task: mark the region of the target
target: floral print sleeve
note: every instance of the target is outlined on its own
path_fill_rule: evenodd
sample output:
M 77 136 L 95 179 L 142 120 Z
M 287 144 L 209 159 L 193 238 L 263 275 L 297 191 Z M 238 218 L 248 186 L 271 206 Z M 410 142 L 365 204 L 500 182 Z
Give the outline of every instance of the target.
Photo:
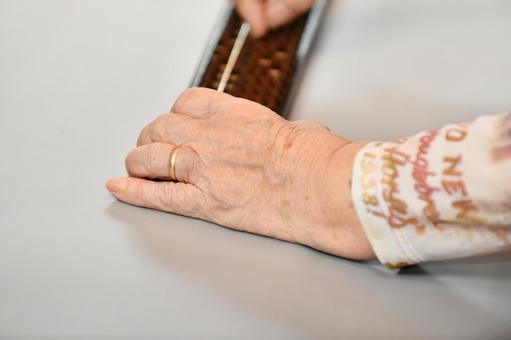
M 360 150 L 355 158 L 352 182 L 352 196 L 358 216 L 380 262 L 389 268 L 397 268 L 416 263 L 488 253 L 511 248 L 511 113 L 497 116 L 483 116 L 468 124 L 448 125 L 440 129 L 421 133 L 409 138 L 392 142 L 372 142 Z

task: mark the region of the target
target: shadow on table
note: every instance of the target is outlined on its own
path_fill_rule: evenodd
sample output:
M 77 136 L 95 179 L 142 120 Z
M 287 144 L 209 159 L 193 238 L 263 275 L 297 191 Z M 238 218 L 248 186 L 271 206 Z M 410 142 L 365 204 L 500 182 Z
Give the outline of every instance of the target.
M 501 280 L 511 280 L 511 252 L 503 252 L 505 253 L 494 254 L 467 258 L 444 261 L 433 262 L 425 264 L 421 266 L 412 266 L 401 270 L 398 275 L 400 276 L 427 275 L 448 275 L 452 277 L 479 278 L 493 278 Z
M 404 270 L 399 274 L 386 272 L 378 265 L 345 260 L 292 244 L 223 228 L 201 221 L 160 212 L 130 206 L 115 201 L 106 210 L 107 214 L 123 224 L 130 239 L 152 260 L 171 271 L 180 274 L 185 280 L 245 309 L 260 319 L 275 322 L 289 330 L 307 338 L 330 338 L 334 335 L 381 336 L 386 334 L 395 338 L 413 334 L 444 335 L 448 334 L 467 335 L 467 339 L 476 337 L 488 330 L 487 317 L 478 308 L 456 294 L 453 289 L 431 275 L 428 268 L 414 267 Z M 459 271 L 457 275 L 484 275 L 485 271 Z M 448 270 L 455 272 L 456 265 L 451 264 Z

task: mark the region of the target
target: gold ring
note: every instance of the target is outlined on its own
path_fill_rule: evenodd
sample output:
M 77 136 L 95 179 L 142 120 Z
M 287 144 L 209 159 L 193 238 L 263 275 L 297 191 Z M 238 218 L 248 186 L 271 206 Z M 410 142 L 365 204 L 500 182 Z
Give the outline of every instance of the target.
M 170 157 L 169 164 L 169 176 L 172 181 L 177 181 L 175 169 L 175 165 L 176 161 L 177 153 L 179 149 L 179 146 L 176 146 L 173 150 Z

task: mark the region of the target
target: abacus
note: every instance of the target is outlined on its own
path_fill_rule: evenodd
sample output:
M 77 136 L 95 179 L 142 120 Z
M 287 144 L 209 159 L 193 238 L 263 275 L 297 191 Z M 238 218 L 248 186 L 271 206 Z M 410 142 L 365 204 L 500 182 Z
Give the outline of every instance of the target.
M 283 116 L 287 116 L 291 108 L 292 101 L 309 52 L 323 14 L 327 5 L 327 0 L 317 0 L 312 9 L 289 24 L 271 31 L 261 39 L 255 39 L 249 36 L 244 43 L 228 79 L 225 84 L 221 84 L 221 79 L 243 23 L 241 19 L 232 6 L 227 8 L 211 37 L 207 49 L 203 56 L 191 85 L 216 89 L 220 86 L 224 92 L 260 103 Z

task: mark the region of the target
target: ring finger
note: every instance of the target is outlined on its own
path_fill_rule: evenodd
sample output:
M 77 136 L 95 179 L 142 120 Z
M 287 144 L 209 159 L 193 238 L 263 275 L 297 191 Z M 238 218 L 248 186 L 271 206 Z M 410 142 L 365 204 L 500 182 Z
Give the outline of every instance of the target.
M 133 177 L 154 179 L 171 180 L 171 163 L 173 157 L 174 159 L 175 179 L 180 182 L 192 183 L 193 173 L 196 170 L 197 156 L 196 152 L 188 146 L 176 146 L 165 143 L 152 143 L 138 147 L 130 152 L 125 161 L 126 169 L 129 175 Z

